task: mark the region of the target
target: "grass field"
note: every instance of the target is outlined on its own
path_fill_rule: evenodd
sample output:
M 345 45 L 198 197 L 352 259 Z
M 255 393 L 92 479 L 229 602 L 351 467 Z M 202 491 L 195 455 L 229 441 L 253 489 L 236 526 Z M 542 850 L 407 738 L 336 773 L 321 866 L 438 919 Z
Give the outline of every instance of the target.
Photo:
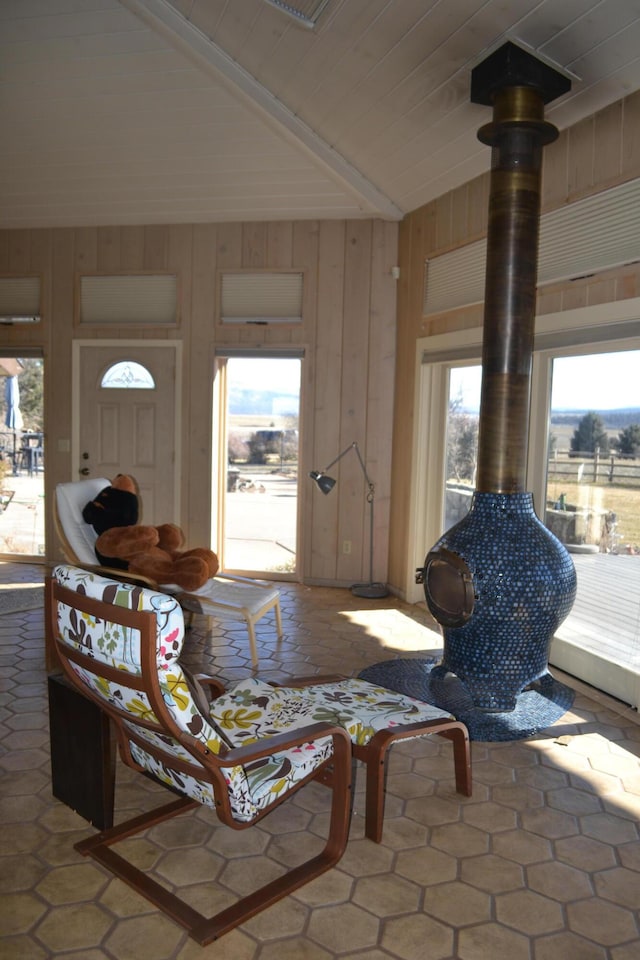
M 640 548 L 640 488 L 606 483 L 608 484 L 579 483 L 560 478 L 555 480 L 550 477 L 547 489 L 547 501 L 557 501 L 563 493 L 567 503 L 583 508 L 600 511 L 611 511 L 617 515 L 617 526 L 616 531 L 620 546 L 631 545 Z

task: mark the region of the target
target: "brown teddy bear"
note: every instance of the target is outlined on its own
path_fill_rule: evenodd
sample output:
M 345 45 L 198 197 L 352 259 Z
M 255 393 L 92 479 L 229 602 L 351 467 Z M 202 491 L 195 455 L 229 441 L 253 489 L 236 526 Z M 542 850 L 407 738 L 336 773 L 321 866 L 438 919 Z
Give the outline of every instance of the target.
M 159 584 L 174 584 L 188 592 L 196 590 L 217 573 L 219 566 L 216 554 L 204 547 L 183 551 L 185 539 L 182 529 L 171 523 L 155 526 L 138 524 L 138 504 L 137 485 L 132 477 L 120 474 L 91 501 L 83 508 L 83 520 L 92 525 L 98 536 L 95 546 L 96 555 L 101 565 L 129 571 L 149 578 Z

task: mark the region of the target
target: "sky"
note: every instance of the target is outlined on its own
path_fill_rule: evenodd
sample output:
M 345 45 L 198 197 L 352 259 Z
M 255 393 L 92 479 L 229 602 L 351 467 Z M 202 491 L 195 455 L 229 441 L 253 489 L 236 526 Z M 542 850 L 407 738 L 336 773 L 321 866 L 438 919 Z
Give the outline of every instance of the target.
M 552 394 L 552 410 L 601 410 L 625 408 L 640 408 L 640 350 L 632 351 L 557 358 L 554 362 Z M 463 406 L 470 411 L 479 409 L 481 374 L 480 366 L 453 368 L 451 372 L 451 396 L 456 397 L 462 390 Z
M 253 389 L 276 390 L 286 395 L 298 395 L 300 388 L 300 373 L 301 363 L 300 359 L 256 358 L 234 358 L 229 359 L 228 364 L 233 384 L 243 389 Z
M 640 408 L 640 350 L 557 358 L 554 362 L 552 397 L 552 407 L 554 411 L 571 409 L 584 410 L 602 410 L 624 408 Z M 300 359 L 234 358 L 230 361 L 233 371 L 233 382 L 242 388 L 253 389 L 277 389 L 284 395 L 296 395 L 300 387 Z M 451 374 L 451 396 L 456 397 L 461 389 L 465 409 L 478 411 L 480 398 L 481 370 L 479 366 L 453 368 Z

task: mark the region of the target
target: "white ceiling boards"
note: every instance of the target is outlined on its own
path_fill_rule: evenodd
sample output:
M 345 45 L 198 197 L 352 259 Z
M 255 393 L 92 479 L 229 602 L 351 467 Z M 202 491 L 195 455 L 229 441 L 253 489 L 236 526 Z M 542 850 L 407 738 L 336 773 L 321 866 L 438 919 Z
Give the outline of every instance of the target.
M 562 130 L 640 88 L 640 7 L 621 0 L 516 0 L 332 0 L 318 13 L 317 0 L 293 0 L 288 4 L 316 23 L 310 28 L 265 0 L 22 0 L 0 3 L 0 228 L 380 217 L 391 221 L 486 171 L 489 151 L 477 141 L 476 130 L 486 119 L 486 109 L 469 102 L 469 73 L 490 51 L 509 39 L 548 59 L 573 78 L 571 91 L 549 106 L 548 120 Z

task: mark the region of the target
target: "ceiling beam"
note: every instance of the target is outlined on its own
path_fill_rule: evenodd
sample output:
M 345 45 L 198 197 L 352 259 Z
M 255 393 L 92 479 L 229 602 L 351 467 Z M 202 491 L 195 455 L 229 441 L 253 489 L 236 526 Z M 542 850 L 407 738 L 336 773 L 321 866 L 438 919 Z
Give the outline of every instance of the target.
M 291 144 L 302 150 L 355 197 L 364 212 L 390 220 L 401 220 L 405 213 L 362 174 L 223 50 L 165 0 L 119 0 L 119 2 L 153 30 L 163 36 L 175 48 L 238 97 L 266 123 Z

